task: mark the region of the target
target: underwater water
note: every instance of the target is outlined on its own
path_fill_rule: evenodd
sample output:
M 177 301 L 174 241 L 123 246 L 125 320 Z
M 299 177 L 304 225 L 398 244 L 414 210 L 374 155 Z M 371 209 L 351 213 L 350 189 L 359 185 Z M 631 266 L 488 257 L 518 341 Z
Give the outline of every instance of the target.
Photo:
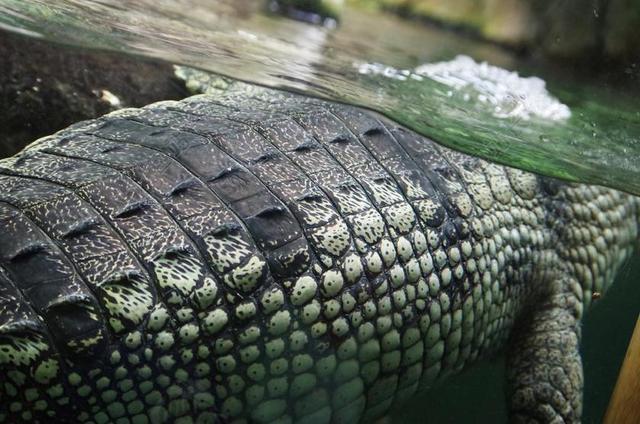
M 339 27 L 325 27 L 267 15 L 263 1 L 146 0 L 122 4 L 116 1 L 90 1 L 0 0 L 0 26 L 48 40 L 89 48 L 105 49 L 162 59 L 273 87 L 280 87 L 372 108 L 441 143 L 472 154 L 528 170 L 569 180 L 603 184 L 640 195 L 640 99 L 631 87 L 609 85 L 522 61 L 515 55 L 499 48 L 413 22 L 407 22 L 385 15 L 344 9 Z M 557 104 L 551 113 L 527 113 Z
M 0 26 L 31 36 L 88 49 L 106 49 L 178 63 L 256 83 L 298 91 L 372 108 L 445 145 L 513 166 L 574 181 L 603 184 L 640 195 L 640 102 L 633 90 L 568 75 L 527 62 L 508 51 L 418 23 L 347 9 L 338 28 L 327 28 L 264 14 L 260 2 L 187 0 L 140 1 L 123 4 L 114 0 L 83 1 L 0 0 Z M 640 287 L 636 280 L 640 269 L 638 261 L 627 267 L 604 299 L 586 317 L 583 348 L 586 386 L 584 422 L 601 422 L 639 307 Z M 480 417 L 487 422 L 505 421 L 502 362 L 500 358 L 476 366 L 394 413 L 393 422 L 422 422 L 427 413 L 431 422 L 467 422 Z

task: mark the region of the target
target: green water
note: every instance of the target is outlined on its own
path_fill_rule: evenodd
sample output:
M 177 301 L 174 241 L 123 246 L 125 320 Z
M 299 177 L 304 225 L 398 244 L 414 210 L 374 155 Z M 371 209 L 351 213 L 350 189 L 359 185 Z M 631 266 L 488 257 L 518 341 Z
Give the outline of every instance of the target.
M 349 102 L 372 108 L 446 145 L 510 165 L 571 180 L 602 184 L 640 194 L 640 105 L 636 88 L 604 84 L 599 78 L 580 77 L 531 62 L 524 62 L 510 52 L 447 32 L 387 16 L 345 10 L 339 27 L 334 30 L 264 15 L 260 2 L 236 0 L 142 0 L 128 3 L 126 8 L 116 0 L 86 1 L 0 0 L 0 26 L 29 35 L 85 48 L 113 50 L 192 66 L 244 80 Z M 625 268 L 619 281 L 593 309 L 585 321 L 583 350 L 586 383 L 584 416 L 587 423 L 599 423 L 605 409 L 639 309 L 640 290 L 638 261 Z M 393 422 L 437 422 L 504 422 L 506 418 L 503 391 L 503 359 L 487 360 L 394 413 Z M 482 70 L 482 62 L 520 74 L 543 79 L 529 81 L 537 89 L 500 97 L 493 91 L 496 87 L 468 84 L 457 87 L 431 73 L 421 74 L 417 68 L 424 64 L 451 63 L 459 53 L 470 58 L 464 71 Z M 509 73 L 501 74 L 530 89 L 526 80 Z M 538 94 L 549 107 L 534 112 Z M 495 105 L 480 96 L 494 96 L 501 109 L 497 114 Z M 556 106 L 556 114 L 544 114 Z
M 245 0 L 144 0 L 123 4 L 114 0 L 72 0 L 51 2 L 46 0 L 0 0 L 0 26 L 54 41 L 83 47 L 115 50 L 138 55 L 149 56 L 204 69 L 243 80 L 308 93 L 372 108 L 448 146 L 513 166 L 570 180 L 601 184 L 640 194 L 640 104 L 635 87 L 616 87 L 603 84 L 599 77 L 581 79 L 532 63 L 525 63 L 509 52 L 444 31 L 370 12 L 344 10 L 339 28 L 330 29 L 263 14 L 264 2 Z M 566 106 L 569 113 L 563 118 L 503 113 L 501 117 L 496 115 L 494 106 L 480 97 L 496 93 L 478 91 L 473 85 L 455 89 L 430 77 L 400 79 L 379 73 L 362 73 L 362 65 L 380 64 L 381 68 L 412 75 L 420 65 L 451 60 L 459 54 L 528 76 L 534 75 L 544 79 L 543 94 Z M 501 103 L 502 113 L 528 107 L 535 103 L 540 90 L 523 90 Z

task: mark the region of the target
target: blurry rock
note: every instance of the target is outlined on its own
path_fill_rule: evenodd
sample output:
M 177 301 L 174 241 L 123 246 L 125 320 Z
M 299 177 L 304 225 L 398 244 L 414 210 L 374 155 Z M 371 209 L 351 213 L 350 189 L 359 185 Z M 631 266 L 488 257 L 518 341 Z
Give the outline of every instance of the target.
M 484 38 L 534 53 L 541 53 L 550 57 L 581 62 L 594 62 L 602 59 L 623 63 L 636 63 L 640 55 L 640 37 L 637 32 L 640 27 L 640 3 L 636 0 L 427 0 L 370 0 L 385 8 L 395 10 L 404 15 L 423 18 L 470 31 Z M 363 3 L 369 0 L 351 0 Z
M 565 0 L 560 2 L 553 0 L 529 0 L 533 13 L 533 18 L 537 25 L 537 35 L 529 47 L 533 50 L 540 50 L 547 55 L 560 58 L 577 60 L 591 58 L 600 58 L 602 53 L 601 41 L 604 22 L 604 6 L 600 6 L 601 0 Z
M 96 117 L 122 107 L 139 107 L 155 101 L 182 98 L 188 94 L 182 82 L 173 77 L 173 65 L 119 54 L 94 51 L 85 51 L 48 43 L 40 40 L 6 32 L 0 32 L 0 131 L 0 157 L 10 156 L 35 139 L 50 134 L 75 122 Z
M 267 7 L 270 12 L 280 14 L 296 20 L 332 28 L 336 26 L 340 19 L 340 15 L 344 4 L 344 0 L 267 0 Z
M 630 58 L 636 67 L 640 61 L 640 2 L 637 0 L 609 0 L 606 18 L 605 48 L 608 55 L 617 58 Z

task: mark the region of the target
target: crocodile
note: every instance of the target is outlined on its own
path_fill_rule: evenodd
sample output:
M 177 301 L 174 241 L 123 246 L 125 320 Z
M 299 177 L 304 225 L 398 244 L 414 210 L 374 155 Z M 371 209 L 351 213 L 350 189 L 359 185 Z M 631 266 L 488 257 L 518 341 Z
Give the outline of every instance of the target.
M 397 405 L 485 357 L 507 351 L 506 393 L 512 422 L 580 422 L 583 378 L 579 348 L 581 318 L 593 299 L 609 287 L 617 271 L 637 247 L 639 198 L 609 188 L 564 182 L 485 161 L 444 147 L 377 114 L 360 108 L 266 88 L 231 88 L 217 95 L 200 95 L 117 112 L 77 124 L 33 143 L 16 156 L 0 161 L 0 422 L 174 423 L 208 422 L 338 423 L 373 422 Z

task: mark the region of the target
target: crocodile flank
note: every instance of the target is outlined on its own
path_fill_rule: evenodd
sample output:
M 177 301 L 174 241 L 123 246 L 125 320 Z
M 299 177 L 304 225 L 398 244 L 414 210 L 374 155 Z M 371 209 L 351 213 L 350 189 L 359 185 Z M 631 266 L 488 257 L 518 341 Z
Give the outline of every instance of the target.
M 638 242 L 638 198 L 607 188 L 561 182 L 458 153 L 363 109 L 268 89 L 242 88 L 211 96 L 203 95 L 121 111 L 76 125 L 34 143 L 18 155 L 0 161 L 0 422 L 174 423 L 255 422 L 294 423 L 348 423 L 374 421 L 397 404 L 485 356 L 507 349 L 510 416 L 513 421 L 574 422 L 580 420 L 582 376 L 578 347 L 580 319 L 595 293 L 603 293 Z

